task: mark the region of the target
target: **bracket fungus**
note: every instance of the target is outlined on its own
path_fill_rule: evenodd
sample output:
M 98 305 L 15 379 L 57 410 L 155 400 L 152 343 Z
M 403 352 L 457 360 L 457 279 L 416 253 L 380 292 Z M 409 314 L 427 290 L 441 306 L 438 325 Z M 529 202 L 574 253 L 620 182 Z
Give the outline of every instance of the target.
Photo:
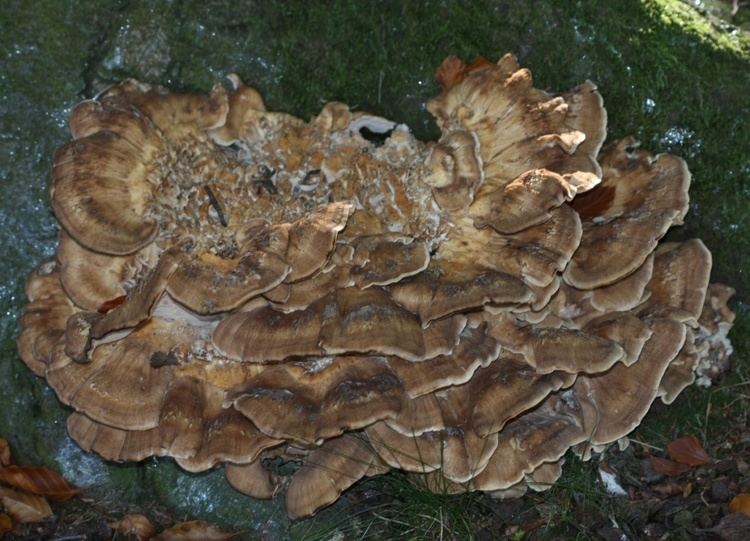
M 417 141 L 405 126 L 331 102 L 310 122 L 266 110 L 258 93 L 234 76 L 206 96 L 180 94 L 129 79 L 74 107 L 70 117 L 72 140 L 55 153 L 51 201 L 61 227 L 58 254 L 29 274 L 18 345 L 21 357 L 72 409 L 67 430 L 81 447 L 115 461 L 138 461 L 150 456 L 169 456 L 190 472 L 224 466 L 231 485 L 259 499 L 285 494 L 289 516 L 304 517 L 333 502 L 358 479 L 398 468 L 434 490 L 485 491 L 501 498 L 547 487 L 557 479 L 568 450 L 587 456 L 633 431 L 657 397 L 668 404 L 693 380 L 706 381 L 723 369 L 732 348 L 726 338 L 734 316 L 727 307 L 732 288 L 708 284 L 712 257 L 700 240 L 658 244 L 671 226 L 681 224 L 688 208 L 689 171 L 681 158 L 650 154 L 630 138 L 605 145 L 606 115 L 601 96 L 590 81 L 559 95 L 534 88 L 530 72 L 508 54 L 494 64 L 483 59 L 469 66 L 452 56 L 436 72 L 443 91 L 427 104 L 443 134 L 434 142 Z M 275 461 L 296 464 L 282 475 L 268 465 Z M 376 143 L 363 136 L 365 129 L 383 135 Z

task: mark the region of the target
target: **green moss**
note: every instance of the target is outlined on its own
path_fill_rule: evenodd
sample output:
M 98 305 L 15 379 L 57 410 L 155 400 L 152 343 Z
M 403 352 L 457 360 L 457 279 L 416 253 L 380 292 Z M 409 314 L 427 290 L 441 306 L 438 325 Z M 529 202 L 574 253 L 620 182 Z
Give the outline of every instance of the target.
M 216 474 L 196 477 L 179 472 L 170 461 L 154 461 L 138 465 L 108 466 L 73 449 L 63 435 L 66 412 L 46 386 L 19 363 L 13 345 L 19 311 L 23 303 L 23 278 L 37 260 L 52 254 L 57 233 L 45 199 L 53 150 L 67 139 L 65 119 L 72 104 L 123 78 L 134 77 L 178 89 L 205 92 L 226 73 L 236 72 L 262 92 L 270 108 L 308 117 L 318 112 L 325 101 L 339 100 L 409 124 L 419 137 L 435 137 L 438 131 L 422 104 L 438 90 L 433 78 L 434 67 L 448 54 L 495 58 L 510 50 L 533 71 L 539 87 L 562 91 L 588 78 L 598 83 L 608 109 L 610 139 L 633 134 L 654 152 L 671 152 L 685 157 L 693 174 L 691 211 L 684 227 L 670 233 L 670 238 L 702 237 L 714 255 L 714 277 L 738 288 L 739 318 L 731 336 L 736 348 L 735 371 L 728 384 L 738 386 L 750 378 L 750 303 L 747 274 L 750 264 L 750 43 L 747 34 L 713 25 L 679 0 L 563 1 L 554 0 L 457 2 L 333 1 L 325 3 L 206 0 L 147 2 L 79 0 L 25 2 L 10 0 L 0 3 L 0 50 L 4 54 L 0 85 L 0 270 L 0 377 L 13 391 L 0 397 L 0 434 L 10 439 L 19 462 L 94 470 L 109 491 L 134 504 L 148 494 L 157 494 L 174 513 L 211 518 L 237 528 L 243 524 L 244 506 Z M 732 429 L 731 417 L 744 415 L 733 386 L 708 390 L 691 388 L 672 406 L 649 414 L 637 437 L 657 445 L 688 431 L 715 441 Z M 572 462 L 559 488 L 540 499 L 559 503 L 594 480 L 590 466 Z M 172 485 L 188 491 L 191 482 L 218 500 L 221 512 L 212 511 L 185 492 L 171 493 Z M 276 522 L 278 536 L 285 528 L 277 502 L 254 512 Z M 450 515 L 453 503 L 426 503 L 417 515 L 439 510 Z M 576 522 L 570 509 L 555 519 L 562 525 Z M 462 504 L 483 506 L 475 500 L 458 500 Z M 308 526 L 306 521 L 294 527 L 297 533 Z M 458 528 L 462 519 L 451 514 Z

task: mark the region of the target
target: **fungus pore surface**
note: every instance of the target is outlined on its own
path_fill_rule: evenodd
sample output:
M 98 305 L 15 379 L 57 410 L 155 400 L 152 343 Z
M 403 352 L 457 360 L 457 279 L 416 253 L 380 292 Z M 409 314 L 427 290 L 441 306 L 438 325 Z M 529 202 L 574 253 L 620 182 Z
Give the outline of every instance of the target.
M 732 348 L 726 338 L 734 316 L 727 307 L 732 288 L 709 284 L 711 255 L 700 240 L 658 244 L 669 228 L 682 223 L 688 208 L 689 171 L 680 157 L 648 154 L 631 138 L 604 144 L 607 120 L 601 96 L 590 81 L 559 95 L 534 88 L 530 72 L 508 54 L 495 63 L 481 59 L 468 66 L 451 56 L 435 72 L 443 92 L 427 104 L 442 132 L 437 142 L 419 142 L 404 125 L 331 102 L 310 122 L 265 109 L 261 96 L 233 75 L 206 96 L 180 94 L 129 79 L 76 106 L 69 117 L 72 139 L 54 155 L 51 203 L 61 227 L 57 256 L 40 264 L 28 277 L 18 347 L 22 359 L 73 409 L 67 429 L 81 447 L 115 461 L 138 461 L 150 456 L 169 456 L 190 472 L 225 466 L 232 486 L 258 499 L 285 493 L 289 516 L 304 517 L 333 502 L 358 479 L 399 468 L 432 490 L 485 491 L 501 498 L 551 486 L 560 474 L 566 451 L 572 449 L 584 457 L 634 430 L 657 397 L 668 404 L 696 378 L 705 383 L 723 371 Z M 286 477 L 267 467 L 269 461 L 290 463 Z

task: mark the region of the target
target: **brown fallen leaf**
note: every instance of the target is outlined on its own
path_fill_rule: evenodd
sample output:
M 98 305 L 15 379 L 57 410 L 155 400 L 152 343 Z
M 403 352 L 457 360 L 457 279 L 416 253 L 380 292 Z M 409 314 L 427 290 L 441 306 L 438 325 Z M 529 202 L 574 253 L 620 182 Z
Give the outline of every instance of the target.
M 471 64 L 467 65 L 454 54 L 445 58 L 435 72 L 435 78 L 440 85 L 443 91 L 447 91 L 462 81 L 469 73 L 485 67 L 492 64 L 489 60 L 481 56 L 476 57 Z
M 135 537 L 139 541 L 146 541 L 152 538 L 156 532 L 155 527 L 147 517 L 141 514 L 128 514 L 118 521 L 108 524 L 109 527 L 122 535 Z
M 482 56 L 477 56 L 466 68 L 466 72 L 467 74 L 493 64 L 490 60 Z
M 77 494 L 78 489 L 69 484 L 60 474 L 46 467 L 33 467 L 7 466 L 0 469 L 0 482 L 13 486 L 40 496 L 48 497 L 53 500 L 58 501 L 68 500 Z
M 229 539 L 239 534 L 241 532 L 224 532 L 216 527 L 205 522 L 196 520 L 177 524 L 159 534 L 153 541 L 221 541 Z
M 729 505 L 729 509 L 731 513 L 742 513 L 750 515 L 750 493 L 740 493 L 734 497 L 731 501 Z
M 13 524 L 12 520 L 10 516 L 4 513 L 0 513 L 0 538 L 6 533 L 13 529 Z
M 650 466 L 655 473 L 668 476 L 677 476 L 687 472 L 692 468 L 687 465 L 678 463 L 671 460 L 653 456 L 652 455 L 649 459 Z
M 694 436 L 684 436 L 673 441 L 667 445 L 667 451 L 669 455 L 674 461 L 691 466 L 699 466 L 708 463 L 711 459 L 700 442 Z
M 450 56 L 446 57 L 436 70 L 435 74 L 435 78 L 445 92 L 462 81 L 466 74 L 466 64 L 455 55 Z
M 17 522 L 26 523 L 44 521 L 52 516 L 52 511 L 49 505 L 45 499 L 39 496 L 15 490 L 10 488 L 0 487 L 0 501 L 8 514 Z
M 0 466 L 6 466 L 10 464 L 11 455 L 10 454 L 10 447 L 8 443 L 4 438 L 0 438 Z

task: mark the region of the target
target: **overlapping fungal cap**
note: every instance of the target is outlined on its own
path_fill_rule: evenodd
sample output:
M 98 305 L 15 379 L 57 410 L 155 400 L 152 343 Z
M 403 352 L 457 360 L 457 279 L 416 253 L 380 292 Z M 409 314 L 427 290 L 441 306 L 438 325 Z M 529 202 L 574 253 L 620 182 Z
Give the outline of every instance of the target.
M 555 95 L 535 88 L 530 73 L 507 54 L 495 64 L 481 58 L 469 66 L 452 56 L 436 72 L 443 92 L 427 104 L 443 133 L 436 142 L 418 142 L 405 126 L 331 102 L 310 122 L 266 110 L 260 95 L 233 74 L 207 96 L 179 94 L 130 80 L 78 105 L 70 115 L 72 140 L 56 152 L 53 169 L 52 206 L 61 226 L 57 255 L 30 273 L 17 348 L 28 367 L 48 381 L 62 402 L 73 408 L 67 429 L 81 447 L 115 461 L 138 461 L 150 456 L 170 456 L 189 472 L 224 466 L 231 486 L 258 499 L 285 493 L 289 516 L 304 517 L 331 503 L 360 478 L 399 468 L 431 491 L 481 490 L 500 498 L 546 488 L 559 477 L 566 452 L 572 448 L 584 457 L 634 430 L 657 397 L 668 403 L 696 378 L 702 383 L 722 372 L 732 348 L 726 337 L 734 316 L 726 305 L 732 288 L 709 284 L 711 255 L 699 240 L 658 244 L 670 226 L 680 224 L 687 212 L 689 176 L 684 161 L 669 155 L 652 156 L 629 138 L 605 146 L 606 114 L 595 86 L 589 82 Z

